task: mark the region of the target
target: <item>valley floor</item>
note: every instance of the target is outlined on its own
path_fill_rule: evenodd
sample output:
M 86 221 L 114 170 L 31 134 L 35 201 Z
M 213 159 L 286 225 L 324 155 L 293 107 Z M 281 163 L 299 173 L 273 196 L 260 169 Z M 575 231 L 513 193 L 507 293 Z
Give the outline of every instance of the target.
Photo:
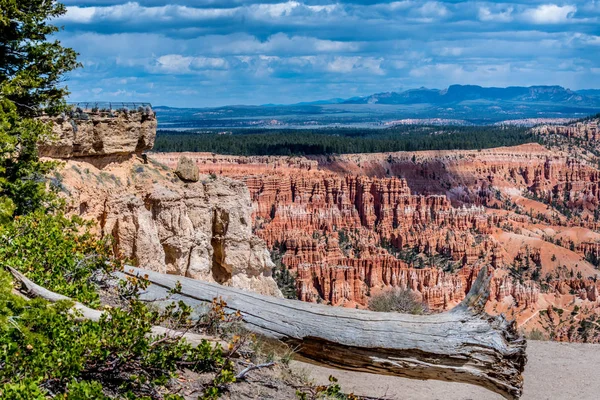
M 597 399 L 600 392 L 600 382 L 597 378 L 597 370 L 596 366 L 600 365 L 600 345 L 532 341 L 528 341 L 528 362 L 525 372 L 525 388 L 522 400 L 555 400 L 569 399 L 588 400 Z M 359 395 L 394 400 L 500 400 L 503 398 L 486 390 L 472 385 L 434 381 L 424 381 L 336 370 L 302 363 L 294 361 L 293 369 L 310 377 L 318 384 L 326 384 L 330 375 L 337 377 L 344 392 Z

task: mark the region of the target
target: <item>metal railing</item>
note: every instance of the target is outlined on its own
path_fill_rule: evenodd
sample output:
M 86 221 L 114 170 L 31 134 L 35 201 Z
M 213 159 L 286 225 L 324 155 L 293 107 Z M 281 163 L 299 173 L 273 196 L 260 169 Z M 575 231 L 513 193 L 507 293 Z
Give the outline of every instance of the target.
M 79 108 L 84 111 L 99 110 L 107 110 L 111 111 L 116 110 L 128 110 L 133 111 L 137 110 L 141 108 L 145 109 L 149 108 L 152 109 L 151 103 L 139 102 L 70 102 L 67 104 L 74 109 Z

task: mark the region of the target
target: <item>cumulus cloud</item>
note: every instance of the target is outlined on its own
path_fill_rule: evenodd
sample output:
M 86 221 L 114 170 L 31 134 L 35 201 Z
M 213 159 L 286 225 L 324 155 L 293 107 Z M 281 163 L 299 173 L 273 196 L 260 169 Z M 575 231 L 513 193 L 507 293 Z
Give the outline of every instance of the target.
M 155 7 L 145 7 L 136 2 L 130 2 L 123 4 L 111 5 L 106 7 L 92 6 L 80 7 L 82 6 L 73 6 L 67 7 L 67 13 L 59 19 L 64 22 L 69 23 L 89 24 L 93 22 L 115 22 L 136 20 L 141 21 L 145 20 L 150 21 L 196 20 L 211 19 L 229 17 L 235 14 L 238 9 L 234 8 L 230 9 L 196 8 L 180 5 L 167 5 Z
M 523 14 L 526 19 L 536 24 L 558 24 L 567 22 L 572 19 L 574 15 L 577 11 L 577 7 L 573 5 L 568 5 L 560 6 L 553 4 L 544 4 L 532 9 L 526 10 Z
M 505 11 L 495 12 L 491 11 L 489 7 L 483 6 L 479 8 L 478 14 L 479 20 L 487 22 L 509 22 L 513 20 L 513 15 L 514 7 L 508 7 Z
M 420 7 L 419 12 L 425 17 L 434 17 L 441 18 L 447 16 L 449 12 L 445 5 L 439 2 L 427 2 L 422 6 Z
M 184 74 L 208 70 L 220 70 L 229 68 L 226 60 L 222 58 L 194 57 L 187 57 L 177 54 L 168 54 L 157 58 L 155 63 L 148 68 L 152 71 L 155 72 L 171 74 Z
M 369 94 L 373 92 L 423 86 L 442 88 L 454 83 L 496 85 L 560 84 L 574 88 L 600 86 L 597 70 L 600 63 L 598 27 L 600 23 L 600 2 L 596 0 L 569 0 L 565 2 L 508 0 L 502 2 L 458 0 L 177 0 L 64 0 L 69 10 L 58 22 L 67 28 L 58 38 L 81 53 L 84 68 L 71 74 L 68 83 L 74 98 L 81 100 L 138 95 L 158 104 L 187 105 L 217 105 L 229 103 L 280 103 Z

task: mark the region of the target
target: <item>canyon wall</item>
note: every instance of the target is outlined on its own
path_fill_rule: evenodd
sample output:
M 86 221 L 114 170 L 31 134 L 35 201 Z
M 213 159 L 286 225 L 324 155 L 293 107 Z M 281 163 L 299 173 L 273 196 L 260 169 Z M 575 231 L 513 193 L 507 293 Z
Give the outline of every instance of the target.
M 546 136 L 551 135 L 559 135 L 571 138 L 578 138 L 595 142 L 600 140 L 600 131 L 599 126 L 600 122 L 600 118 L 593 118 L 586 121 L 577 122 L 573 124 L 565 125 L 544 125 L 534 128 L 533 132 L 537 134 Z
M 563 327 L 549 327 L 548 306 L 569 309 L 574 317 L 567 323 L 574 326 L 580 322 L 578 318 L 591 318 L 599 312 L 597 270 L 585 257 L 596 252 L 595 243 L 600 243 L 600 234 L 594 232 L 598 170 L 584 161 L 571 158 L 565 153 L 552 152 L 537 144 L 507 148 L 472 151 L 365 154 L 313 157 L 243 157 L 188 153 L 201 172 L 242 180 L 248 188 L 253 205 L 253 228 L 284 265 L 297 274 L 297 292 L 300 299 L 353 307 L 366 307 L 371 296 L 392 287 L 411 288 L 433 310 L 447 310 L 463 299 L 482 265 L 491 265 L 496 269 L 487 310 L 491 313 L 506 313 L 528 329 L 547 329 L 549 335 L 562 340 L 579 340 L 578 331 Z M 181 154 L 150 154 L 152 159 L 175 167 Z M 568 218 L 553 206 L 578 209 L 578 215 Z M 560 196 L 561 204 L 550 203 Z M 569 203 L 563 203 L 567 192 Z
M 99 235 L 112 235 L 116 252 L 142 268 L 214 282 L 276 296 L 282 296 L 271 274 L 274 266 L 265 242 L 252 233 L 252 204 L 247 187 L 240 182 L 221 177 L 200 176 L 197 182 L 182 182 L 169 167 L 148 161 L 140 152 L 149 148 L 154 141 L 156 124 L 154 117 L 129 113 L 110 116 L 92 117 L 76 122 L 78 128 L 75 132 L 70 122 L 58 121 L 53 128 L 60 134 L 58 142 L 41 146 L 42 154 L 63 160 L 64 164 L 59 170 L 56 177 L 73 213 L 95 222 Z

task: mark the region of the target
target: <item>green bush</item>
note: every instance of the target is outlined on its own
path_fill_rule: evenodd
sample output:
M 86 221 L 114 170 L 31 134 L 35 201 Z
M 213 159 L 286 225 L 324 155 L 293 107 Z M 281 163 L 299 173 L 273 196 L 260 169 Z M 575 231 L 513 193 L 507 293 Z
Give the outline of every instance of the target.
M 0 226 L 0 264 L 11 267 L 25 274 L 28 278 L 50 290 L 67 296 L 92 306 L 99 306 L 99 297 L 92 279 L 96 272 L 120 267 L 118 261 L 111 260 L 112 250 L 111 242 L 107 239 L 99 240 L 90 231 L 91 225 L 76 217 L 68 218 L 60 212 L 54 214 L 48 213 L 44 210 L 39 210 L 28 215 L 16 218 L 14 222 Z
M 70 310 L 72 305 L 69 301 L 51 304 L 39 299 L 27 301 L 11 292 L 12 286 L 7 273 L 1 270 L 0 305 L 0 359 L 2 363 L 0 370 L 0 398 L 29 399 L 44 398 L 49 395 L 63 393 L 70 399 L 99 398 L 100 393 L 113 393 L 120 397 L 134 397 L 147 396 L 151 399 L 162 399 L 157 389 L 163 386 L 183 368 L 199 372 L 220 371 L 215 377 L 219 385 L 233 381 L 233 366 L 229 360 L 225 359 L 221 348 L 206 341 L 195 347 L 180 339 L 151 335 L 151 328 L 168 320 L 188 320 L 190 309 L 181 303 L 162 312 L 151 310 L 140 301 L 133 300 L 126 309 L 108 309 L 99 321 L 82 320 Z M 219 390 L 218 385 L 207 387 L 207 391 Z M 93 393 L 93 397 L 85 397 L 84 393 Z
M 368 305 L 369 310 L 380 312 L 394 312 L 414 314 L 425 314 L 428 310 L 426 303 L 421 302 L 417 294 L 408 289 L 398 289 L 392 288 L 370 297 Z

